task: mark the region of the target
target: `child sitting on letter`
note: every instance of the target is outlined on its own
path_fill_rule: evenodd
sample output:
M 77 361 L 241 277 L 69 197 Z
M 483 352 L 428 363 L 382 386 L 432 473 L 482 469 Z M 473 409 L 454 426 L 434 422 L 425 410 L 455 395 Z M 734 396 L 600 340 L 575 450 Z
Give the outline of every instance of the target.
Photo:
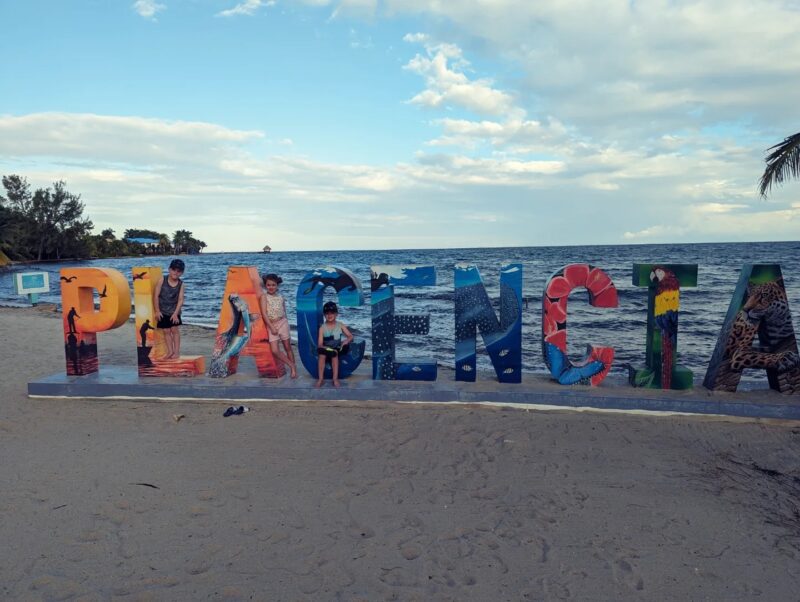
M 318 379 L 315 385 L 318 389 L 322 385 L 324 378 L 324 372 L 326 361 L 330 359 L 332 370 L 332 382 L 334 387 L 340 387 L 338 376 L 339 356 L 348 354 L 349 345 L 353 337 L 346 325 L 337 321 L 338 313 L 336 302 L 327 302 L 323 307 L 324 322 L 320 327 L 318 335 Z

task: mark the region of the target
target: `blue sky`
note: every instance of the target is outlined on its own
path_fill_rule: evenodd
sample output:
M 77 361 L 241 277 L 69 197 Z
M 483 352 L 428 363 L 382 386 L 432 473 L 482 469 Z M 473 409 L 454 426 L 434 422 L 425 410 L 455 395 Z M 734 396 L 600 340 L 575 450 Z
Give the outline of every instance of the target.
M 234 0 L 88 1 L 0 0 L 0 19 L 8 24 L 0 41 L 4 72 L 0 86 L 0 174 L 23 174 L 35 188 L 62 179 L 81 196 L 97 229 L 138 227 L 167 232 L 186 227 L 216 250 L 258 250 L 266 243 L 279 250 L 778 240 L 797 240 L 800 222 L 800 183 L 789 183 L 764 202 L 755 194 L 765 148 L 800 129 L 800 11 L 790 3 L 742 0 L 622 2 L 495 0 L 438 2 L 417 0 Z

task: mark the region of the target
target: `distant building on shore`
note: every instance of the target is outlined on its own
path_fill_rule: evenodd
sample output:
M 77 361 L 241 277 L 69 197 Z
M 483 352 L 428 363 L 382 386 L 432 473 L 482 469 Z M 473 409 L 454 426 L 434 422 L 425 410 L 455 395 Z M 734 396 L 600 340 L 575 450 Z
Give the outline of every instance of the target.
M 263 248 L 263 253 L 269 253 L 271 252 L 271 248 L 269 245 L 265 245 Z
M 161 240 L 157 239 L 138 237 L 132 237 L 124 239 L 126 242 L 130 242 L 137 243 L 143 245 L 147 249 L 151 249 L 159 246 Z

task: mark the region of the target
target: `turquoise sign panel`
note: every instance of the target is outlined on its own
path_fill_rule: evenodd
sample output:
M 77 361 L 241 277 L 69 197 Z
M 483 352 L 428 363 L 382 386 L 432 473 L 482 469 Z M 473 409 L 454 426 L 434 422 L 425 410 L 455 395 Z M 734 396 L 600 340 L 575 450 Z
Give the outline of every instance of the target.
M 24 294 L 45 293 L 49 292 L 49 274 L 46 272 L 36 272 L 18 273 L 14 275 L 14 285 L 16 294 Z

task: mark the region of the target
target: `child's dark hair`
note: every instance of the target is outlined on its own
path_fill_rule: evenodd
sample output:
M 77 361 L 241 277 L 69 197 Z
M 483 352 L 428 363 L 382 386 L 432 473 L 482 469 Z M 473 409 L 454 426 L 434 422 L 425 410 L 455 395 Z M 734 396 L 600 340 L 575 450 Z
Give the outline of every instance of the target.
M 277 275 L 278 274 L 273 273 L 269 273 L 262 276 L 262 280 L 265 285 L 266 285 L 267 281 L 273 281 L 277 284 L 280 285 L 282 282 L 282 278 Z
M 182 272 L 185 271 L 185 264 L 183 260 L 179 259 L 174 259 L 170 262 L 169 267 L 169 269 L 174 269 Z
M 332 301 L 331 301 L 324 303 L 323 310 L 323 314 L 332 313 L 337 313 L 338 315 L 338 309 L 336 303 Z

